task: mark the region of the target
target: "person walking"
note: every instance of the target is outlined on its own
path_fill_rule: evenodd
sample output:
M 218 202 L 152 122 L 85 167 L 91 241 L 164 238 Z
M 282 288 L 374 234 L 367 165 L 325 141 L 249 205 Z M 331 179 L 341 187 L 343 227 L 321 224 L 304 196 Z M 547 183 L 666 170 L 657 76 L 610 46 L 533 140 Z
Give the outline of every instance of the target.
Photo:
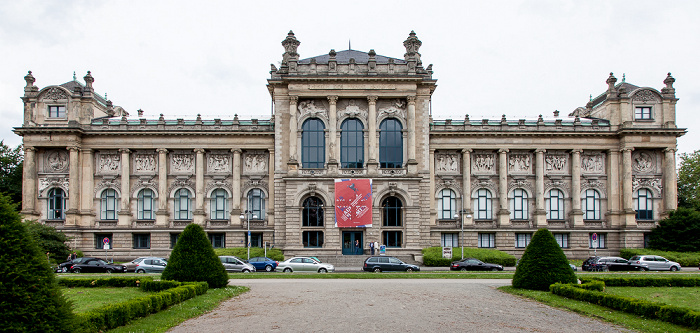
M 379 251 L 379 244 L 376 240 L 374 243 L 374 247 L 377 252 Z
M 374 242 L 371 242 L 370 240 L 369 244 L 371 255 L 374 256 L 375 252 Z
M 355 243 L 355 253 L 359 255 L 360 253 L 361 255 L 360 250 L 360 244 L 359 240 L 356 240 Z

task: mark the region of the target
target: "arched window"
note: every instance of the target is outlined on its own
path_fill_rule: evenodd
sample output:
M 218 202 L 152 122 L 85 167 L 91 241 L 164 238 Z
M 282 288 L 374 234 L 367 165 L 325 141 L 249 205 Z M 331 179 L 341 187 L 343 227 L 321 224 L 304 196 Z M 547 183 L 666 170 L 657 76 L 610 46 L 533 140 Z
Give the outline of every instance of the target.
M 341 163 L 341 168 L 362 168 L 364 163 L 364 141 L 363 126 L 360 120 L 352 118 L 344 121 L 341 125 L 340 153 Z
M 320 227 L 324 225 L 323 220 L 324 216 L 323 205 L 322 201 L 318 197 L 312 196 L 313 197 L 306 198 L 303 203 L 302 218 L 302 226 L 309 227 Z
M 563 192 L 557 189 L 551 189 L 547 194 L 545 198 L 546 214 L 546 220 L 564 220 L 564 196 Z
M 518 188 L 513 190 L 512 195 L 510 199 L 510 209 L 511 213 L 510 218 L 513 220 L 526 220 L 529 218 L 528 205 L 528 195 L 526 191 Z
M 48 220 L 65 220 L 65 205 L 66 203 L 65 194 L 63 190 L 59 188 L 54 188 L 48 191 Z
M 142 220 L 151 220 L 155 219 L 154 209 L 153 205 L 154 199 L 154 192 L 150 189 L 143 189 L 138 193 L 137 212 L 137 219 Z
M 305 121 L 302 126 L 302 142 L 301 146 L 302 150 L 302 168 L 324 168 L 325 158 L 325 127 L 322 121 L 316 118 L 312 118 Z
M 382 215 L 383 222 L 383 226 L 390 227 L 402 227 L 402 202 L 396 197 L 391 196 L 383 200 L 382 205 L 383 217 Z
M 488 190 L 483 188 L 478 190 L 477 189 L 476 197 L 474 203 L 475 218 L 478 220 L 492 220 L 492 199 L 491 192 Z
M 653 197 L 651 191 L 647 189 L 639 189 L 636 193 L 635 203 L 636 217 L 637 220 L 653 220 Z
M 396 119 L 389 118 L 382 121 L 380 125 L 379 152 L 379 156 L 380 168 L 401 168 L 403 163 L 403 143 L 402 126 L 400 122 Z
M 189 189 L 181 188 L 176 191 L 174 198 L 174 220 L 188 220 L 192 219 L 192 198 Z
M 213 220 L 229 220 L 228 203 L 228 193 L 224 189 L 218 188 L 213 191 L 211 195 L 210 202 L 210 218 Z
M 257 219 L 262 220 L 266 217 L 264 216 L 265 212 L 265 197 L 264 192 L 260 189 L 255 188 L 248 192 L 248 210 L 252 213 L 253 219 Z
M 456 211 L 456 199 L 454 191 L 448 189 L 444 189 L 439 193 L 438 202 L 438 219 L 454 219 Z
M 105 189 L 101 194 L 100 217 L 101 220 L 116 220 L 119 207 L 119 199 L 117 193 L 114 189 Z
M 582 207 L 584 215 L 584 220 L 600 220 L 601 218 L 600 195 L 598 191 L 593 189 L 586 190 L 582 199 Z

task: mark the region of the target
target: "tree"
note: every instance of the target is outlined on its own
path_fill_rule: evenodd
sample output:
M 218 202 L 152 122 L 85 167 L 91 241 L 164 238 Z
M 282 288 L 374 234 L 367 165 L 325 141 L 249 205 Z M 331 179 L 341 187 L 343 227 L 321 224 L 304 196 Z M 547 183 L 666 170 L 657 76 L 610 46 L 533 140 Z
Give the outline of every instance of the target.
M 223 265 L 215 253 L 209 240 L 202 227 L 196 224 L 189 224 L 178 238 L 177 242 L 171 254 L 167 265 L 160 278 L 165 280 L 188 281 L 207 281 L 210 288 L 220 288 L 228 285 L 228 275 Z
M 523 254 L 516 269 L 512 282 L 513 287 L 525 289 L 540 290 L 548 291 L 550 285 L 558 282 L 565 283 L 577 283 L 577 278 L 570 266 L 568 260 L 552 234 L 549 230 L 543 228 L 538 230 L 533 236 L 530 243 Z
M 22 145 L 20 145 L 13 149 L 3 143 L 5 142 L 0 140 L 0 193 L 5 193 L 16 203 L 21 203 L 22 197 L 23 156 Z
M 678 206 L 700 210 L 700 150 L 697 150 L 690 154 L 685 153 L 679 154 L 680 162 L 680 166 L 678 170 L 678 177 L 677 181 L 678 191 Z
M 700 235 L 700 212 L 693 209 L 681 207 L 675 211 L 670 212 L 668 218 L 660 221 L 658 227 L 652 229 L 649 238 L 649 248 L 666 251 L 695 252 L 700 251 L 700 238 L 697 236 Z
M 36 242 L 43 253 L 49 253 L 53 262 L 64 262 L 70 253 L 70 247 L 65 243 L 69 241 L 69 239 L 64 233 L 57 231 L 54 227 L 43 224 L 34 220 L 26 220 L 24 223 L 26 226 L 29 233 Z
M 11 332 L 41 332 L 62 331 L 69 332 L 73 331 L 74 316 L 71 309 L 71 305 L 62 294 L 58 286 L 53 273 L 44 255 L 26 229 L 8 196 L 0 193 L 0 264 L 0 311 L 0 330 Z

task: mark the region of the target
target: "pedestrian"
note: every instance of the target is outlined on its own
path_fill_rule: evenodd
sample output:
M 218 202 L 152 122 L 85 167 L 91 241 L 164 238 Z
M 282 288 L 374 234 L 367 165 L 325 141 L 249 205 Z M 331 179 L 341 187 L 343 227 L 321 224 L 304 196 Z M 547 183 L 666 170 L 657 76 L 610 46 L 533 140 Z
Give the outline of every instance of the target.
M 72 254 L 70 254 L 69 260 L 73 260 L 77 258 L 77 255 L 75 251 L 73 251 Z
M 374 256 L 375 252 L 374 242 L 371 242 L 370 240 L 369 244 L 371 255 Z
M 374 247 L 377 252 L 379 251 L 379 244 L 376 240 L 374 243 Z
M 356 254 L 361 254 L 360 251 L 360 244 L 359 240 L 356 240 L 355 243 L 355 250 Z

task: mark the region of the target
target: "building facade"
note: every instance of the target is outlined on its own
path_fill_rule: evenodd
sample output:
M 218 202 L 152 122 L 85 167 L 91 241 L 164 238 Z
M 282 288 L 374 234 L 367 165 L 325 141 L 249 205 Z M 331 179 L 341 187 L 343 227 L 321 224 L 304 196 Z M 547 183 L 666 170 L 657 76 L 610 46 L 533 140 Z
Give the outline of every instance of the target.
M 123 259 L 146 255 L 168 255 L 180 232 L 190 223 L 202 224 L 215 247 L 274 246 L 289 255 L 343 256 L 367 253 L 369 241 L 386 245 L 389 253 L 420 260 L 421 248 L 433 246 L 461 246 L 499 249 L 520 256 L 537 228 L 549 228 L 569 257 L 584 257 L 594 252 L 615 254 L 622 247 L 644 247 L 646 234 L 676 205 L 675 151 L 677 138 L 686 132 L 675 125 L 675 81 L 669 73 L 662 89 L 640 87 L 608 76 L 606 91 L 569 115 L 526 119 L 432 119 L 430 104 L 436 85 L 431 65 L 424 68 L 419 51 L 421 42 L 412 31 L 404 43 L 406 51 L 402 60 L 351 49 L 303 59 L 297 53 L 300 43 L 291 31 L 282 43 L 285 50 L 280 68 L 272 65 L 267 86 L 275 108 L 270 119 L 170 119 L 133 116 L 95 93 L 90 71 L 82 84 L 75 80 L 39 89 L 31 72 L 25 78 L 24 123 L 14 131 L 23 137 L 25 153 L 22 215 L 51 225 L 73 237 L 73 245 L 88 254 L 101 254 L 106 239 L 114 256 Z M 336 184 L 341 179 L 370 180 L 371 190 L 362 198 L 370 225 L 346 228 L 337 223 L 339 211 Z

